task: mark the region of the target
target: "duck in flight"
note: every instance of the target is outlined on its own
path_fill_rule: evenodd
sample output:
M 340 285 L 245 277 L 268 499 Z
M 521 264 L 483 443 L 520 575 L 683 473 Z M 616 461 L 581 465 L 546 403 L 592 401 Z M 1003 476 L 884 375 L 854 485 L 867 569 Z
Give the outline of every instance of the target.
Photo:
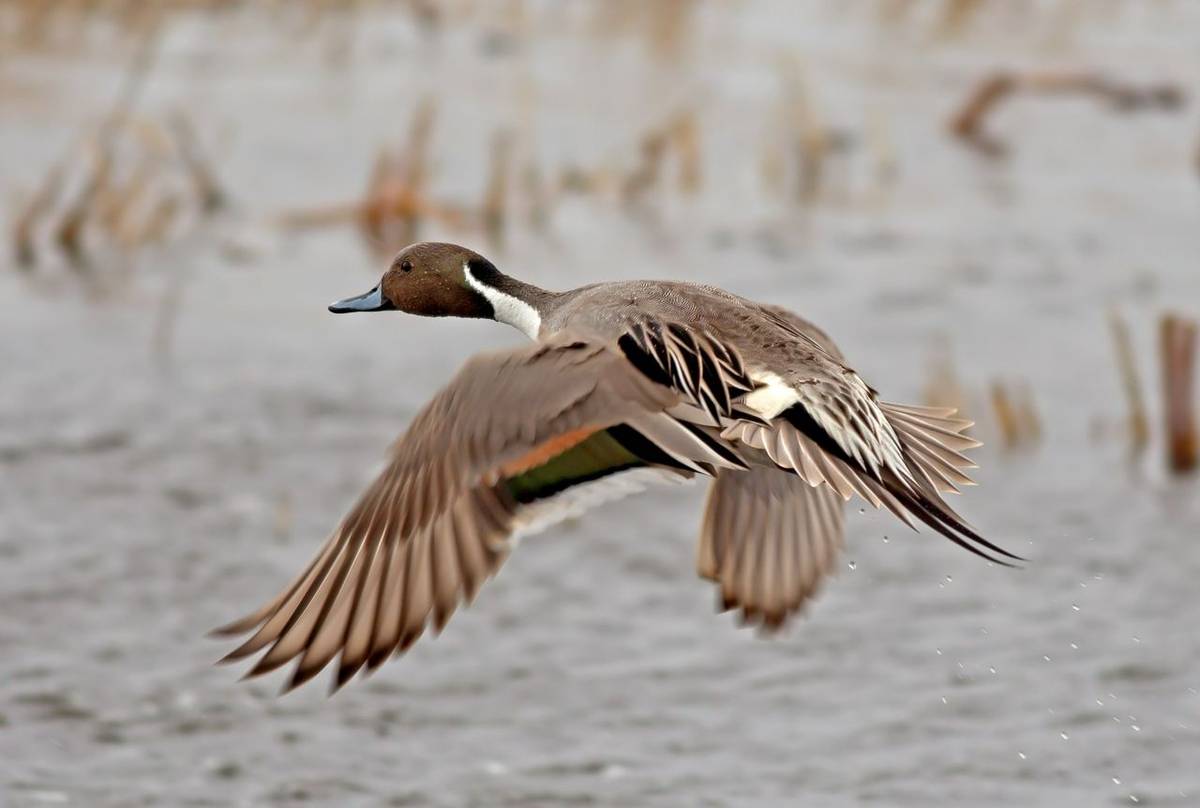
M 748 300 L 712 286 L 670 281 L 612 281 L 554 293 L 507 276 L 479 253 L 448 243 L 419 243 L 402 250 L 373 290 L 329 306 L 334 313 L 398 310 L 418 315 L 487 318 L 515 326 L 533 341 L 525 346 L 473 356 L 415 418 L 393 448 L 386 467 L 352 507 L 304 571 L 260 609 L 215 631 L 219 636 L 251 635 L 222 662 L 263 653 L 247 676 L 262 675 L 298 658 L 286 690 L 306 682 L 339 656 L 334 688 L 406 651 L 430 626 L 439 633 L 461 603 L 469 603 L 512 551 L 517 537 L 658 479 L 711 478 L 698 545 L 697 572 L 717 585 L 724 610 L 737 609 L 746 623 L 774 630 L 802 608 L 833 568 L 843 543 L 843 503 L 856 494 L 877 508 L 884 507 L 912 527 L 917 521 L 977 555 L 1004 566 L 1020 558 L 987 541 L 950 508 L 941 495 L 972 483 L 963 470 L 975 466 L 961 451 L 979 446 L 952 410 L 882 402 L 821 330 L 782 307 Z

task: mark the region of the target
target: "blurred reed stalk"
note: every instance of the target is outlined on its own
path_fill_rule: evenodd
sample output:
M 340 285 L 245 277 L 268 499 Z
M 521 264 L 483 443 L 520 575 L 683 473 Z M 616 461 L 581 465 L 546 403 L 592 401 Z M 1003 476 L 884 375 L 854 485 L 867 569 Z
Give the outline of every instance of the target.
M 689 109 L 676 114 L 663 123 L 646 130 L 640 140 L 638 163 L 624 175 L 620 184 L 620 200 L 627 205 L 635 204 L 662 186 L 664 164 L 673 157 L 676 176 L 676 187 L 682 194 L 691 195 L 700 190 L 702 183 L 702 169 L 699 139 L 699 126 L 695 112 Z M 600 172 L 593 172 L 587 186 L 594 189 L 599 183 Z
M 1021 433 L 1020 422 L 1015 408 L 1004 385 L 996 380 L 991 386 L 989 396 L 1003 445 L 1007 449 L 1014 449 L 1021 442 Z
M 503 248 L 506 225 L 508 218 L 509 180 L 511 172 L 512 139 L 506 132 L 499 132 L 494 135 L 491 145 L 489 179 L 486 187 L 481 211 L 484 233 L 494 247 Z
M 596 36 L 613 37 L 629 33 L 642 36 L 652 54 L 661 60 L 676 60 L 689 42 L 695 11 L 699 4 L 696 0 L 655 0 L 651 3 L 644 0 L 605 0 L 594 5 L 595 11 L 591 29 Z
M 928 377 L 922 391 L 922 400 L 928 407 L 946 407 L 956 409 L 963 417 L 967 417 L 967 397 L 954 366 L 948 341 L 943 338 L 938 344 L 928 366 Z
M 874 112 L 868 119 L 866 131 L 866 144 L 871 157 L 875 199 L 880 202 L 885 202 L 899 175 L 899 163 L 889 121 L 883 112 Z
M 770 131 L 759 164 L 763 184 L 767 191 L 802 208 L 809 208 L 823 201 L 849 201 L 851 197 L 849 156 L 856 144 L 851 133 L 827 125 L 811 96 L 801 63 L 795 57 L 784 57 L 776 65 L 781 87 L 779 101 L 771 115 Z M 886 134 L 882 129 L 875 132 L 879 139 L 870 145 L 879 148 L 875 155 L 883 175 L 889 171 Z
M 960 33 L 967 27 L 971 20 L 982 8 L 985 4 L 985 0 L 945 0 L 937 26 L 938 35 L 944 37 L 951 37 Z
M 1164 411 L 1169 468 L 1176 473 L 1190 472 L 1196 468 L 1200 451 L 1193 398 L 1193 388 L 1197 326 L 1195 321 L 1168 313 L 1160 320 L 1160 355 L 1163 381 Z
M 1024 426 L 1025 441 L 1036 445 L 1042 441 L 1042 420 L 1034 398 L 1032 386 L 1025 380 L 1021 380 L 1016 389 L 1016 394 L 1019 420 Z
M 816 202 L 822 188 L 830 142 L 820 121 L 820 117 L 811 104 L 806 87 L 801 84 L 797 78 L 789 92 L 790 118 L 796 169 L 795 199 L 800 205 L 807 206 Z
M 903 24 L 908 18 L 928 11 L 931 6 L 938 5 L 933 20 L 935 34 L 943 38 L 961 34 L 973 18 L 988 4 L 987 0 L 941 0 L 940 4 L 919 0 L 879 0 L 879 18 L 885 26 L 891 27 Z
M 84 227 L 102 189 L 109 183 L 112 167 L 112 129 L 108 128 L 92 147 L 92 157 L 87 178 L 81 189 L 60 219 L 54 237 L 64 255 L 68 260 L 68 267 L 80 272 L 87 271 L 88 264 L 83 241 Z
M 641 139 L 639 163 L 626 175 L 621 184 L 621 197 L 623 202 L 628 205 L 638 202 L 649 192 L 658 187 L 661 171 L 661 167 L 668 144 L 668 132 L 662 128 L 655 128 L 646 132 Z
M 1128 421 L 1128 434 L 1131 441 L 1132 454 L 1136 457 L 1143 453 L 1149 441 L 1149 424 L 1141 384 L 1137 370 L 1134 352 L 1128 326 L 1115 307 L 1109 311 L 1109 320 L 1116 351 L 1117 365 L 1129 410 Z
M 1030 385 L 1024 380 L 1013 382 L 997 379 L 989 384 L 986 391 L 986 406 L 995 422 L 1000 444 L 1006 451 L 1039 444 L 1043 437 L 1042 420 Z M 969 418 L 968 393 L 960 381 L 952 361 L 949 342 L 941 340 L 930 362 L 927 380 L 922 390 L 922 401 L 926 406 L 956 409 L 959 416 Z
M 12 233 L 14 257 L 17 267 L 26 271 L 32 270 L 37 262 L 37 253 L 35 245 L 35 232 L 38 222 L 48 216 L 62 192 L 66 174 L 66 159 L 56 163 L 46 175 L 42 183 L 21 212 L 15 218 Z
M 672 142 L 679 160 L 678 187 L 681 192 L 688 195 L 693 195 L 701 189 L 703 182 L 702 164 L 700 146 L 700 128 L 695 110 L 687 110 L 679 115 L 672 128 Z
M 36 265 L 38 258 L 35 242 L 35 231 L 41 221 L 52 216 L 69 174 L 78 173 L 76 161 L 82 152 L 88 165 L 82 172 L 83 182 L 59 216 L 51 235 L 71 269 L 85 275 L 90 269 L 85 238 L 87 225 L 98 218 L 102 224 L 115 222 L 112 188 L 115 169 L 117 140 L 127 131 L 132 114 L 155 62 L 162 29 L 161 9 L 156 4 L 137 4 L 125 20 L 138 37 L 134 53 L 111 106 L 95 132 L 83 139 L 86 149 L 73 145 L 65 157 L 52 167 L 24 210 L 16 218 L 12 236 L 17 266 L 28 271 Z M 30 18 L 38 26 L 50 24 L 35 12 Z M 82 5 L 77 10 L 85 13 L 88 8 Z
M 1054 96 L 1089 95 L 1105 102 L 1115 111 L 1126 113 L 1150 109 L 1168 111 L 1177 110 L 1183 103 L 1186 94 L 1178 85 L 1171 83 L 1149 84 L 1142 86 L 1121 82 L 1093 72 L 1062 71 L 1033 72 L 1022 74 L 1010 71 L 997 71 L 978 82 L 948 124 L 949 131 L 959 140 L 983 155 L 995 158 L 1004 156 L 1009 150 L 1007 145 L 986 131 L 986 121 L 1003 102 L 1018 92 Z
M 171 116 L 169 123 L 182 160 L 203 213 L 209 215 L 217 212 L 227 204 L 226 196 L 216 179 L 215 174 L 199 147 L 195 132 L 189 118 L 183 112 L 177 112 Z
M 226 195 L 216 179 L 215 172 L 201 156 L 186 118 L 176 117 L 176 131 L 189 133 L 173 136 L 153 121 L 126 119 L 85 140 L 86 148 L 74 150 L 50 170 L 36 193 L 15 221 L 13 238 L 18 267 L 30 272 L 39 261 L 35 238 L 42 223 L 70 269 L 81 276 L 92 277 L 95 236 L 126 253 L 166 239 L 181 216 L 190 209 L 196 212 L 195 221 L 204 221 L 224 206 Z M 59 206 L 68 175 L 79 177 L 78 188 Z
M 550 218 L 550 195 L 540 166 L 532 156 L 522 169 L 520 177 L 522 193 L 528 204 L 527 213 L 529 226 L 534 232 L 543 233 L 548 229 Z
M 278 540 L 286 539 L 291 533 L 294 521 L 293 506 L 293 497 L 289 492 L 283 491 L 278 494 L 275 505 L 272 529 L 274 537 Z
M 1042 436 L 1041 420 L 1034 402 L 1031 387 L 1024 381 L 1015 384 L 996 379 L 990 386 L 989 396 L 1003 446 L 1007 449 L 1015 449 L 1022 446 L 1039 444 Z

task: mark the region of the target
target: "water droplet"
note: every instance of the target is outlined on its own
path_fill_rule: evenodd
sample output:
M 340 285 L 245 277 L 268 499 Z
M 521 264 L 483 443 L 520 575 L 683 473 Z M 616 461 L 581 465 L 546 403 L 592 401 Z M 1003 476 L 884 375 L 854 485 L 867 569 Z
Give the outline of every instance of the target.
M 1080 608 L 1078 604 L 1074 603 L 1072 605 L 1072 610 L 1078 612 L 1080 611 Z
M 952 576 L 947 574 L 944 581 L 948 583 L 953 581 Z
M 1050 662 L 1052 661 L 1050 656 L 1048 655 L 1043 655 L 1043 660 L 1046 662 Z
M 1141 643 L 1141 639 L 1136 636 L 1132 636 L 1132 640 L 1135 644 L 1139 644 Z
M 850 571 L 852 571 L 856 570 L 857 565 L 855 561 L 852 561 L 848 562 L 848 567 Z
M 1018 751 L 1018 757 L 1022 760 L 1028 759 L 1025 753 L 1021 751 Z
M 865 508 L 860 508 L 859 510 L 859 514 L 865 514 Z
M 948 699 L 944 696 L 940 698 L 942 699 L 941 700 L 944 705 L 948 703 L 947 700 Z
M 1095 701 L 1098 706 L 1104 706 L 1104 702 L 1099 698 L 1098 697 Z
M 1122 782 L 1120 778 L 1116 776 L 1111 777 L 1112 781 L 1115 785 L 1121 785 Z
M 1060 737 L 1064 740 L 1069 740 L 1069 735 L 1066 731 L 1062 731 L 1061 733 L 1060 731 Z
M 1078 650 L 1079 646 L 1075 643 L 1073 641 L 1070 645 L 1071 649 L 1076 650 Z
M 886 534 L 882 538 L 882 542 L 885 544 L 889 543 L 890 539 Z
M 935 648 L 936 654 L 939 656 L 943 655 L 942 654 L 942 650 L 939 648 Z
M 1140 726 L 1133 724 L 1135 725 L 1131 725 L 1131 729 L 1136 732 L 1140 732 L 1141 730 Z
M 994 666 L 990 666 L 992 667 L 989 667 L 989 671 L 992 675 L 996 674 L 996 669 Z
M 1139 803 L 1140 802 L 1139 798 L 1135 795 L 1130 793 L 1129 797 L 1131 801 L 1135 803 Z

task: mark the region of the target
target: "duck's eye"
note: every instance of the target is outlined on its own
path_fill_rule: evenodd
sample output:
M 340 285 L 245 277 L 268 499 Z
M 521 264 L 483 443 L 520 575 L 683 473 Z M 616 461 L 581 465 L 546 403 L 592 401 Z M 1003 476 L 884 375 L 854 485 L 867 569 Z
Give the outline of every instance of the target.
M 401 263 L 400 267 L 403 272 L 410 272 L 412 269 L 412 265 L 411 261 L 406 260 Z

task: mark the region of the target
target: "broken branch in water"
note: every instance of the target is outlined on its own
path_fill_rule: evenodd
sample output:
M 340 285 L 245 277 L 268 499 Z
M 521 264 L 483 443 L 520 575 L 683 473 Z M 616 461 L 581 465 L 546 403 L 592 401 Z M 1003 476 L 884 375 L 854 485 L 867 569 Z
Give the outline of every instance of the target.
M 425 191 L 428 174 L 428 152 L 435 109 L 433 102 L 427 98 L 415 110 L 406 145 L 398 157 L 384 147 L 377 155 L 363 196 L 360 200 L 286 212 L 276 219 L 282 227 L 304 229 L 349 223 L 357 225 L 367 243 L 377 255 L 388 255 L 417 240 L 422 220 L 433 219 L 452 227 L 461 227 L 468 218 L 466 211 L 458 206 L 433 200 Z
M 1193 398 L 1193 385 L 1197 326 L 1194 321 L 1168 313 L 1160 322 L 1160 352 L 1163 380 L 1164 410 L 1169 468 L 1176 473 L 1186 473 L 1196 468 L 1200 451 Z
M 949 123 L 950 132 L 967 145 L 990 157 L 1000 157 L 1007 153 L 1009 146 L 987 132 L 985 126 L 988 116 L 1006 99 L 1019 92 L 1047 95 L 1092 95 L 1108 103 L 1117 111 L 1130 112 L 1146 109 L 1174 110 L 1182 105 L 1185 94 L 1177 84 L 1165 83 L 1140 86 L 1120 82 L 1092 72 L 1040 72 L 1021 74 L 999 70 L 978 83 Z

